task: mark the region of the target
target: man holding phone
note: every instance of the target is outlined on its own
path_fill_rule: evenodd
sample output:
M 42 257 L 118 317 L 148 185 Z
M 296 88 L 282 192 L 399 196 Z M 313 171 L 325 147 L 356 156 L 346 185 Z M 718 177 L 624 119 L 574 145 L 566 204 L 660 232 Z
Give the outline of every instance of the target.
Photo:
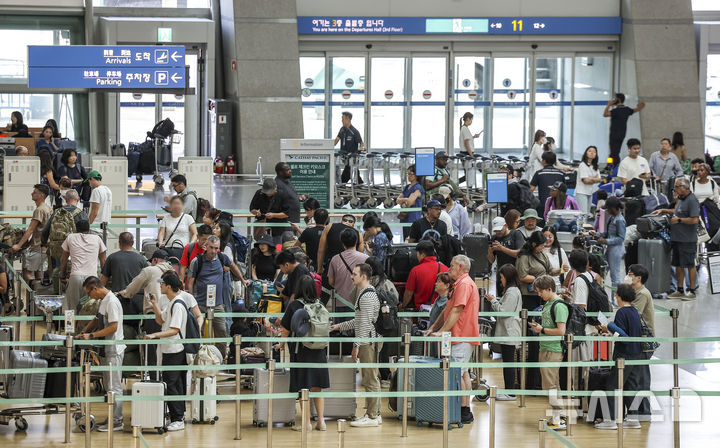
M 620 160 L 620 151 L 627 132 L 627 123 L 628 119 L 633 113 L 638 112 L 645 107 L 645 103 L 639 102 L 635 108 L 630 108 L 624 105 L 625 95 L 621 93 L 616 93 L 614 98 L 607 103 L 602 116 L 611 118 L 610 132 L 609 139 L 610 155 L 613 164 L 617 165 Z M 610 108 L 614 106 L 612 110 Z

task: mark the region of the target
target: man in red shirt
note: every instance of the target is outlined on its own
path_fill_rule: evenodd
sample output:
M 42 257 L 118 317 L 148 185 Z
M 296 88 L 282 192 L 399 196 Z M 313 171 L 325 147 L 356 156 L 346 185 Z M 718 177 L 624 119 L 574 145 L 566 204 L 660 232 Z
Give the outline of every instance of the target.
M 424 304 L 432 304 L 437 295 L 434 290 L 437 277 L 439 273 L 448 271 L 449 268 L 438 262 L 435 253 L 434 244 L 430 241 L 421 241 L 416 245 L 416 250 L 419 264 L 412 269 L 409 275 L 400 309 L 405 309 L 412 308 L 417 309 Z
M 443 332 L 451 332 L 451 338 L 464 337 L 479 337 L 478 315 L 480 300 L 477 286 L 468 274 L 471 266 L 470 259 L 464 255 L 458 255 L 453 257 L 449 271 L 450 277 L 454 280 L 453 291 L 444 310 L 444 324 L 437 332 L 433 333 L 434 336 L 441 336 Z M 479 341 L 467 342 L 457 342 L 452 340 L 451 362 L 466 363 L 470 361 L 475 345 L 479 345 Z M 474 419 L 469 407 L 470 397 L 466 395 L 461 397 L 461 419 L 463 424 L 471 423 Z M 467 368 L 462 368 L 462 390 L 471 390 L 472 386 L 470 376 Z
M 212 227 L 203 223 L 197 230 L 198 236 L 197 242 L 185 246 L 182 256 L 179 263 L 180 267 L 179 276 L 182 282 L 186 284 L 186 271 L 190 264 L 198 255 L 202 255 L 205 251 L 205 244 L 208 238 L 213 232 Z

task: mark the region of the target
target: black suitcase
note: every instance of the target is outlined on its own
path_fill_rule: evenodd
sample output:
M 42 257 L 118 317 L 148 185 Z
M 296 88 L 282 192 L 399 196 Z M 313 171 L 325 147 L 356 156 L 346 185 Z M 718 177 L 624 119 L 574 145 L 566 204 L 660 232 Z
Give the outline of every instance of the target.
M 153 174 L 155 171 L 155 157 L 154 150 L 150 149 L 140 153 L 139 162 L 139 167 L 138 172 L 141 174 Z
M 127 155 L 128 163 L 128 176 L 135 175 L 138 171 L 139 164 L 140 158 L 140 152 L 136 151 L 129 151 Z
M 393 244 L 387 257 L 387 263 L 386 272 L 391 281 L 396 282 L 407 282 L 410 272 L 418 263 L 416 248 L 416 243 Z
M 592 391 L 603 391 L 607 390 L 612 367 L 590 367 L 589 370 L 587 390 Z M 609 411 L 609 404 L 606 396 L 599 396 L 597 397 L 588 397 L 588 409 L 586 419 L 587 422 L 594 422 L 597 418 L 610 419 L 610 415 L 604 415 L 603 411 L 603 407 Z
M 627 226 L 630 226 L 636 224 L 636 219 L 646 214 L 645 201 L 641 198 L 624 198 L 620 201 L 624 204 L 624 214 Z
M 44 398 L 62 398 L 66 397 L 66 372 L 53 372 L 51 373 L 47 373 L 45 385 Z M 72 372 L 71 377 L 71 396 L 76 393 L 79 379 L 79 372 Z M 67 362 L 64 360 L 54 359 L 48 362 L 49 367 L 58 367 L 63 368 L 67 367 Z M 74 361 L 72 365 L 76 367 L 80 364 Z
M 490 235 L 482 235 L 470 234 L 464 236 L 462 240 L 462 245 L 466 255 L 471 259 L 472 263 L 470 275 L 472 278 L 477 277 L 488 276 L 491 271 L 491 265 L 488 259 L 488 253 L 490 241 Z
M 641 237 L 646 238 L 657 235 L 659 232 L 668 230 L 670 226 L 670 216 L 666 214 L 652 215 L 654 214 L 648 214 L 637 218 L 636 222 L 637 230 Z

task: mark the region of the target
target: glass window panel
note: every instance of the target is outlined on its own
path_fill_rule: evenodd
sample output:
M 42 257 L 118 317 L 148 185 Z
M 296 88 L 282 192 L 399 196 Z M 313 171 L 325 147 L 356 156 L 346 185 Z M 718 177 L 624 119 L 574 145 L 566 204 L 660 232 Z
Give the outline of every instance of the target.
M 325 109 L 324 105 L 325 97 L 325 57 L 309 57 L 305 56 L 300 58 L 300 82 L 301 96 L 303 104 L 303 125 L 305 138 L 315 138 L 320 139 L 325 138 L 325 120 L 324 113 Z
M 414 57 L 412 61 L 411 128 L 411 147 L 432 146 L 438 149 L 445 149 L 445 141 L 446 121 L 445 117 L 447 70 L 445 57 Z
M 303 116 L 304 138 L 311 139 L 321 139 L 325 138 L 325 120 L 324 116 L 325 106 L 302 106 Z
M 474 115 L 473 122 L 470 127 L 473 134 L 478 133 L 485 128 L 485 117 L 489 110 L 488 100 L 489 96 L 489 75 L 487 71 L 489 67 L 489 58 L 468 56 L 455 57 L 455 71 L 456 75 L 454 88 L 455 102 L 453 121 L 450 127 L 453 133 L 453 144 L 456 152 L 464 150 L 464 147 L 460 141 L 460 125 L 461 118 L 466 112 L 470 112 Z M 484 134 L 474 140 L 474 150 L 484 150 Z
M 334 138 L 342 125 L 341 119 L 343 111 L 348 111 L 353 115 L 352 124 L 361 134 L 364 142 L 365 120 L 364 114 L 365 94 L 365 57 L 332 57 L 330 61 L 331 73 L 331 86 L 332 90 L 331 99 L 332 103 L 331 112 L 331 137 Z
M 131 7 L 154 8 L 210 8 L 210 0 L 96 0 L 95 6 L 112 7 Z
M 557 146 L 555 152 L 561 157 L 570 158 L 570 115 L 572 95 L 572 58 L 536 58 L 536 94 L 535 99 L 536 103 L 535 128 L 544 130 L 547 135 L 554 138 Z
M 575 98 L 573 144 L 573 155 L 574 159 L 580 159 L 586 148 L 591 145 L 597 146 L 600 160 L 605 161 L 609 153 L 608 143 L 610 119 L 602 117 L 605 105 L 609 99 L 612 73 L 612 58 L 603 56 L 577 56 L 575 60 L 575 70 L 574 93 Z
M 0 29 L 0 41 L 5 42 L 13 42 L 13 45 L 5 45 L 0 58 L 0 82 L 25 84 L 27 82 L 28 50 L 29 45 L 70 45 L 69 32 L 61 30 L 30 30 Z
M 364 109 L 362 106 L 358 107 L 338 106 L 335 105 L 331 107 L 331 121 L 332 125 L 330 137 L 334 139 L 337 135 L 342 126 L 342 122 L 341 121 L 343 112 L 350 112 L 352 115 L 352 120 L 351 124 L 359 131 L 364 143 L 365 141 L 365 137 L 364 133 L 365 125 Z
M 138 94 L 126 93 L 120 93 L 120 141 L 129 146 L 129 142 L 143 142 L 146 137 L 146 133 L 151 130 L 156 121 L 155 118 L 155 94 L 149 93 Z
M 492 144 L 494 152 L 500 152 L 520 154 L 527 154 L 528 146 L 528 104 L 529 92 L 527 91 L 529 62 L 527 58 L 493 58 L 493 98 L 494 104 L 492 130 Z
M 185 95 L 162 94 L 162 105 L 161 116 L 163 119 L 170 118 L 173 122 L 175 126 L 175 130 L 183 133 L 179 137 L 180 142 L 172 144 L 172 160 L 175 161 L 180 157 L 185 156 L 184 120 L 185 118 Z
M 370 147 L 374 150 L 402 150 L 404 146 L 405 114 L 405 105 L 395 104 L 405 102 L 405 58 L 372 58 L 371 63 L 371 117 L 371 143 Z

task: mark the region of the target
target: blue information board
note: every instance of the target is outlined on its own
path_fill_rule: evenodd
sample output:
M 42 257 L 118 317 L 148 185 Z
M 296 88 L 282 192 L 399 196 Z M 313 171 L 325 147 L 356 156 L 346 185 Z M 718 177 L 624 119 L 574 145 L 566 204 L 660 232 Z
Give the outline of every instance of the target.
M 418 176 L 430 176 L 434 175 L 435 167 L 435 147 L 419 147 L 415 149 L 415 174 Z
M 297 17 L 298 34 L 317 34 L 321 35 L 336 34 L 410 34 L 414 35 L 431 34 L 448 34 L 535 35 L 615 35 L 622 33 L 622 19 L 618 17 L 465 17 L 461 18 L 441 17 L 357 17 L 338 16 L 306 17 Z
M 185 48 L 181 46 L 28 46 L 28 88 L 68 88 L 127 90 L 158 89 L 182 89 L 186 88 Z
M 508 180 L 507 173 L 486 173 L 486 179 L 487 203 L 493 204 L 506 203 L 508 200 Z

